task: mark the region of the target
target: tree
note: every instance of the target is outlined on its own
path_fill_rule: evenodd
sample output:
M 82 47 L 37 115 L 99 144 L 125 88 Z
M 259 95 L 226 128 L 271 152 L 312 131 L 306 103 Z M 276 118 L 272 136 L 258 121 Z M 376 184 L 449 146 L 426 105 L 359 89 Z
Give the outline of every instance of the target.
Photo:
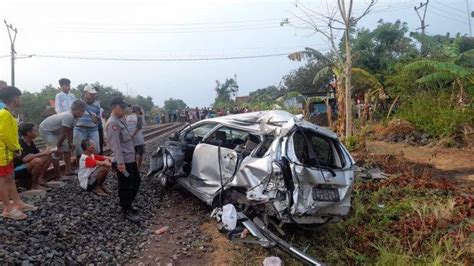
M 329 73 L 316 80 L 314 78 L 321 69 L 325 67 L 324 63 L 318 60 L 314 60 L 316 61 L 309 62 L 304 66 L 301 67 L 296 70 L 291 72 L 283 77 L 283 83 L 286 89 L 290 91 L 297 91 L 302 93 L 307 92 L 314 92 L 318 91 L 321 92 L 325 92 L 328 84 L 332 77 Z
M 164 105 L 163 109 L 167 112 L 169 113 L 175 110 L 184 109 L 188 106 L 186 104 L 183 100 L 179 99 L 169 98 L 169 99 L 164 101 Z
M 472 68 L 460 66 L 453 62 L 442 62 L 431 60 L 420 60 L 410 64 L 405 67 L 405 71 L 418 71 L 422 70 L 430 72 L 420 77 L 416 82 L 423 83 L 428 83 L 441 84 L 445 82 L 452 84 L 453 94 L 457 89 L 457 103 L 460 105 L 465 105 L 468 101 L 468 96 L 466 93 L 466 88 L 474 86 L 474 69 Z
M 356 34 L 352 41 L 353 45 L 353 66 L 358 68 L 363 69 L 372 74 L 382 83 L 384 83 L 386 76 L 393 74 L 396 63 L 400 61 L 406 61 L 411 60 L 418 55 L 416 48 L 411 39 L 407 36 L 408 30 L 408 25 L 397 20 L 393 23 L 388 22 L 384 22 L 380 19 L 377 26 L 373 31 L 363 28 L 356 31 Z
M 353 0 L 337 0 L 337 8 L 330 9 L 329 5 L 326 5 L 327 10 L 326 14 L 321 13 L 317 10 L 313 10 L 306 7 L 300 3 L 296 4 L 303 16 L 294 15 L 298 20 L 304 23 L 304 27 L 293 24 L 294 27 L 313 31 L 322 35 L 328 40 L 334 53 L 337 57 L 336 64 L 342 67 L 342 76 L 344 83 L 344 101 L 345 99 L 344 110 L 339 105 L 340 115 L 344 115 L 341 111 L 345 111 L 345 137 L 352 136 L 352 116 L 351 95 L 352 86 L 351 82 L 352 68 L 352 51 L 350 34 L 357 22 L 369 13 L 370 9 L 375 5 L 376 0 L 370 0 L 363 12 L 358 16 L 354 16 L 353 11 Z M 341 54 L 335 43 L 335 31 L 343 31 L 344 54 Z M 281 24 L 289 24 L 289 20 L 287 19 Z M 337 80 L 339 83 L 341 80 Z
M 233 99 L 238 91 L 239 87 L 237 83 L 236 77 L 234 74 L 234 78 L 227 78 L 224 83 L 219 82 L 221 81 L 216 80 L 216 85 L 215 89 L 216 93 L 216 97 L 213 106 L 216 108 L 228 108 L 232 107 L 234 103 L 234 99 Z

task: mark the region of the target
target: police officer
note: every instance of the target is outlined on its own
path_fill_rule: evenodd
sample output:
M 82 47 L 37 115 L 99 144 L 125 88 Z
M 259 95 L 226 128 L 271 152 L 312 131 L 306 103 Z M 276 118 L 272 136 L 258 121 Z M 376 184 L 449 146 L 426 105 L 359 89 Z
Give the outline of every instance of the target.
M 116 170 L 118 178 L 118 189 L 119 201 L 124 217 L 133 223 L 139 223 L 138 210 L 132 206 L 134 200 L 139 189 L 140 183 L 140 176 L 135 157 L 135 149 L 132 134 L 128 129 L 124 118 L 125 114 L 125 109 L 131 105 L 125 103 L 122 97 L 114 97 L 110 104 L 112 112 L 110 117 L 106 125 L 107 136 L 113 152 L 113 168 Z

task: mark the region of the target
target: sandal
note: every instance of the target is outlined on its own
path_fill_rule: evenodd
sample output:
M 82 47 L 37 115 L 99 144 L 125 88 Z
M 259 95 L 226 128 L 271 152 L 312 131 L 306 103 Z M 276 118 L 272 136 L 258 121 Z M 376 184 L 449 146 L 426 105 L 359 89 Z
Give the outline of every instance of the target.
M 20 210 L 14 208 L 8 212 L 3 212 L 2 215 L 3 218 L 9 218 L 15 220 L 23 220 L 27 218 L 27 215 Z
M 20 210 L 24 212 L 35 211 L 39 208 L 38 207 L 28 204 L 25 203 L 22 207 L 19 208 Z

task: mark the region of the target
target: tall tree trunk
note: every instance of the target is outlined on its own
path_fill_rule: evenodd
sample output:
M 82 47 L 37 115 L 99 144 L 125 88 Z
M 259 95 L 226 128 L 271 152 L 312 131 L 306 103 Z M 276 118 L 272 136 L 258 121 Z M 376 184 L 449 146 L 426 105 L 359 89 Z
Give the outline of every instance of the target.
M 344 86 L 341 80 L 337 76 L 336 85 L 336 93 L 338 112 L 338 116 L 337 127 L 336 129 L 339 134 L 343 137 L 345 136 L 345 113 L 346 115 L 345 109 L 345 91 Z
M 346 57 L 345 59 L 346 63 L 344 68 L 345 76 L 345 107 L 346 111 L 345 116 L 345 126 L 346 132 L 345 136 L 349 138 L 352 134 L 352 95 L 351 90 L 352 64 L 351 45 L 349 36 L 350 24 L 345 31 L 345 50 Z

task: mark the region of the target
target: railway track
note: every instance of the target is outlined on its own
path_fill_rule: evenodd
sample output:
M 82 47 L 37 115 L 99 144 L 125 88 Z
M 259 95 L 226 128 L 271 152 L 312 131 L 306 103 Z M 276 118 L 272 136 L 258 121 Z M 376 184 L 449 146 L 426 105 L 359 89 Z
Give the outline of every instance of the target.
M 169 123 L 167 124 L 163 124 L 151 126 L 148 127 L 143 130 L 145 142 L 149 142 L 159 137 L 168 135 L 171 133 L 180 129 L 184 126 L 184 123 Z M 111 149 L 107 144 L 104 148 L 104 154 L 109 155 L 111 154 Z M 47 177 L 53 175 L 53 167 L 51 166 L 46 174 Z M 43 142 L 43 146 L 39 141 L 38 148 L 41 150 L 47 147 Z M 60 165 L 62 172 L 64 169 L 64 163 L 65 162 L 61 161 Z M 73 156 L 72 159 L 73 165 L 75 162 L 75 156 Z

